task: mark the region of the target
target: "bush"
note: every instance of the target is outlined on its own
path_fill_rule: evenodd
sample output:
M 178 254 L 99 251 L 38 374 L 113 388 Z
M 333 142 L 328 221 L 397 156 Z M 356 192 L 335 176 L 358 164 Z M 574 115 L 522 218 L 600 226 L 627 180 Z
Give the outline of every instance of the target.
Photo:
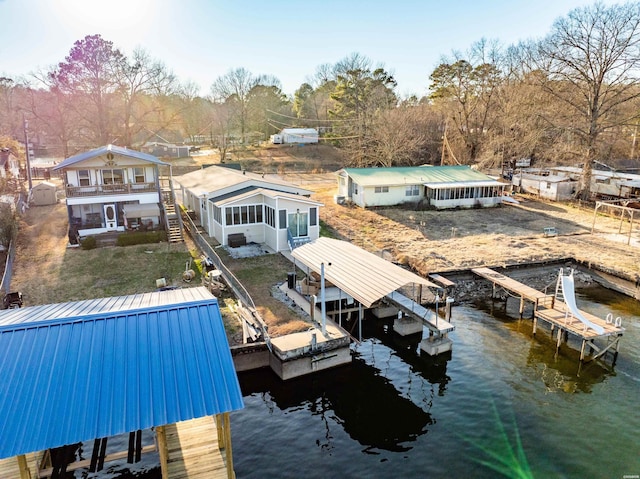
M 82 249 L 87 250 L 95 249 L 97 245 L 97 242 L 95 237 L 93 236 L 89 236 L 81 240 L 80 244 Z
M 120 234 L 117 238 L 117 246 L 127 246 L 152 243 L 158 243 L 166 240 L 167 236 L 165 231 L 148 231 L 146 232 L 136 232 Z

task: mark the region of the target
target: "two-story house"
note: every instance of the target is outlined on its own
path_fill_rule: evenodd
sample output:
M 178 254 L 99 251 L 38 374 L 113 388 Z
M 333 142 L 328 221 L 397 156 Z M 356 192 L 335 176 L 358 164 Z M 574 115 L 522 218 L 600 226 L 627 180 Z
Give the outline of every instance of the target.
M 168 164 L 149 154 L 113 145 L 107 145 L 102 147 L 67 158 L 52 169 L 56 171 L 62 171 L 69 219 L 69 236 L 72 243 L 88 236 L 109 232 L 121 232 L 134 229 L 155 229 L 168 227 L 167 212 L 163 203 L 163 193 L 160 181 L 159 166 L 168 166 Z

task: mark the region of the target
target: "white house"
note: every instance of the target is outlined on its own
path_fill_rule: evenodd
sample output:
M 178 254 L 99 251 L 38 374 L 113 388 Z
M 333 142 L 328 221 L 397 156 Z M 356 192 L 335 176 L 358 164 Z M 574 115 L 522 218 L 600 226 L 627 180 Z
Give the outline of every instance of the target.
M 494 179 L 467 166 L 420 166 L 418 167 L 395 167 L 345 168 L 338 171 L 338 192 L 335 200 L 339 202 L 348 200 L 361 207 L 393 206 L 405 203 L 425 203 L 439 209 L 453 208 L 490 207 L 501 204 L 505 184 Z
M 69 236 L 72 243 L 83 237 L 109 232 L 122 232 L 129 228 L 156 228 L 164 224 L 165 212 L 162 200 L 158 167 L 167 164 L 148 154 L 114 145 L 108 145 L 67 158 L 54 167 L 54 171 L 62 171 L 69 218 Z
M 184 206 L 193 212 L 208 235 L 214 238 L 222 245 L 229 245 L 229 235 L 244 235 L 246 242 L 265 244 L 276 251 L 288 250 L 319 237 L 319 209 L 323 204 L 310 199 L 311 191 L 296 186 L 286 182 L 263 178 L 265 176 L 220 166 L 211 166 L 174 178 Z

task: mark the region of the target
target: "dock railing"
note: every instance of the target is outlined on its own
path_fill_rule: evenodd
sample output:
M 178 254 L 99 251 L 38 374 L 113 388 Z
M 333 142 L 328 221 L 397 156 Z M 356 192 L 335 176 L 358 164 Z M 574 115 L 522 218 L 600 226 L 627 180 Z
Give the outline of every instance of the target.
M 266 324 L 258 311 L 252 298 L 249 293 L 239 280 L 223 262 L 214 249 L 199 231 L 195 223 L 187 213 L 185 209 L 181 205 L 180 209 L 183 225 L 185 229 L 201 252 L 217 269 L 221 271 L 222 277 L 229 286 L 238 300 L 241 307 L 245 308 L 249 314 L 256 321 L 247 320 L 242 313 L 240 317 L 248 326 L 253 328 L 258 323 L 262 338 L 271 350 L 271 346 Z

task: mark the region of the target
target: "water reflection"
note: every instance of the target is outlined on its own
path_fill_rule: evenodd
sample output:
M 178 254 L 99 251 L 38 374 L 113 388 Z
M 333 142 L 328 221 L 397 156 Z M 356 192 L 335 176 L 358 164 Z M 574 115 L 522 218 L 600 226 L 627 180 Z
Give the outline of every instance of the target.
M 288 410 L 306 408 L 312 415 L 327 416 L 334 416 L 348 435 L 365 447 L 365 452 L 373 452 L 378 449 L 400 452 L 411 449 L 405 444 L 415 441 L 416 437 L 426 433 L 429 425 L 433 423 L 431 415 L 408 399 L 401 396 L 388 379 L 380 375 L 380 370 L 359 360 L 357 352 L 352 364 L 307 376 L 286 381 L 274 380 L 274 374 L 269 370 L 241 373 L 239 377 L 243 395 L 262 394 L 266 403 L 273 402 L 273 406 L 281 410 Z M 323 448 L 331 448 L 330 438 L 332 437 L 329 421 L 324 421 L 326 428 L 326 443 L 317 445 Z
M 513 332 L 520 334 L 529 338 L 526 365 L 544 384 L 548 393 L 560 392 L 567 393 L 591 393 L 595 385 L 602 382 L 614 373 L 613 367 L 610 362 L 603 359 L 586 363 L 581 363 L 579 349 L 581 345 L 579 340 L 570 335 L 567 343 L 563 344 L 559 350 L 556 349 L 556 339 L 545 324 L 539 322 L 537 333 L 533 337 L 533 328 L 530 311 L 525 310 L 524 319 L 519 319 L 518 305 L 513 301 L 508 303 L 489 300 L 479 300 L 473 305 L 478 309 L 488 313 L 502 324 L 498 327 L 504 327 Z

